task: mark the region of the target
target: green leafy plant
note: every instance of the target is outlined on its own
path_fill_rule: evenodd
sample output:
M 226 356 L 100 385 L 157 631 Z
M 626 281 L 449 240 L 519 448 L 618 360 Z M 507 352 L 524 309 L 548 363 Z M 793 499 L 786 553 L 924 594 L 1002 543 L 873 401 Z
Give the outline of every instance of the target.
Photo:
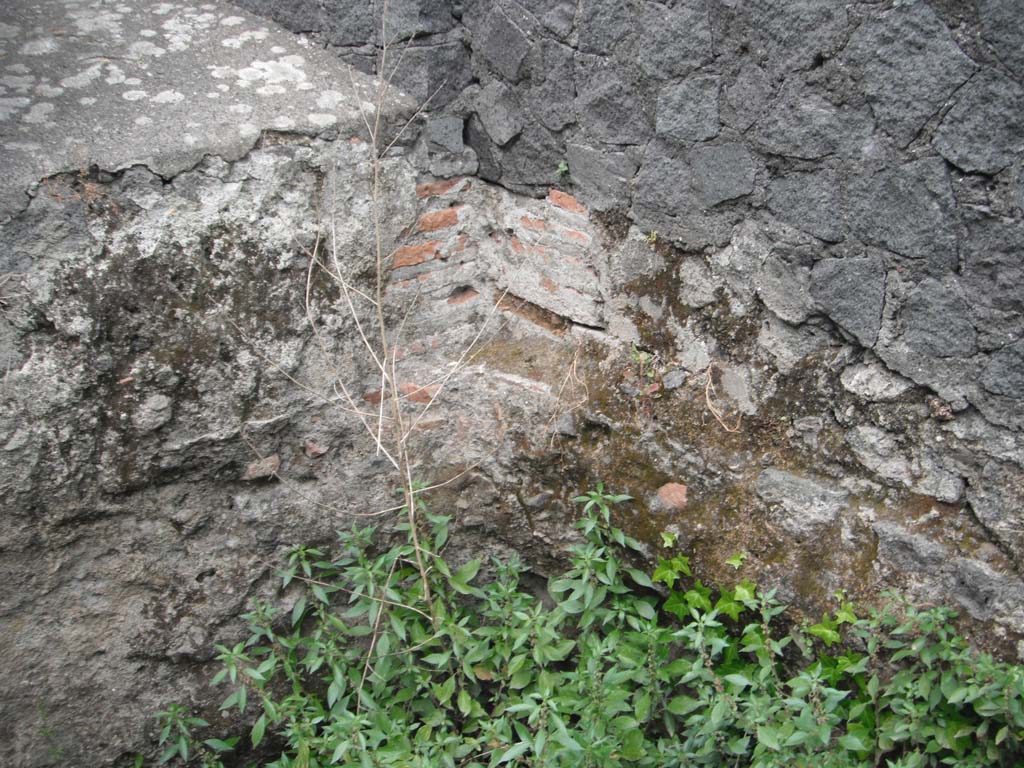
M 556 169 L 556 174 L 561 178 L 567 177 L 570 172 L 569 166 L 567 162 L 563 160 L 558 165 Z
M 340 534 L 340 551 L 332 557 L 309 547 L 294 549 L 281 573 L 282 584 L 301 593 L 287 613 L 259 603 L 247 617 L 251 636 L 240 644 L 218 647 L 223 668 L 213 681 L 228 688 L 223 710 L 240 710 L 252 723 L 247 746 L 268 750 L 267 768 L 399 766 L 465 768 L 592 766 L 792 766 L 920 768 L 935 766 L 1016 766 L 1024 759 L 1024 671 L 973 651 L 954 633 L 949 610 L 917 607 L 895 598 L 884 609 L 861 611 L 839 594 L 837 609 L 812 627 L 793 620 L 775 594 L 746 579 L 729 588 L 714 589 L 693 578 L 686 555 L 660 559 L 653 578 L 631 564 L 642 546 L 615 525 L 615 506 L 630 499 L 598 487 L 580 496 L 582 540 L 571 549 L 568 571 L 549 581 L 547 603 L 519 583 L 526 568 L 518 559 L 450 563 L 445 557 L 449 518 L 423 512 L 418 545 L 426 567 L 421 571 L 410 535 L 380 550 L 370 528 Z M 204 723 L 174 704 L 160 715 L 166 760 L 197 756 L 211 766 L 230 741 L 196 739 Z M 432 596 L 433 616 L 423 610 L 426 588 Z

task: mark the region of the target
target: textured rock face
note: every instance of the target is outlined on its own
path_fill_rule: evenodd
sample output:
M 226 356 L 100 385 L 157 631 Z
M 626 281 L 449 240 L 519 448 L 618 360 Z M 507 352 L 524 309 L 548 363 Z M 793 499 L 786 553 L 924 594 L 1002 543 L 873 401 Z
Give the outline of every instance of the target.
M 398 369 L 422 480 L 447 483 L 431 493 L 431 504 L 456 518 L 452 551 L 523 552 L 538 571 L 555 568 L 571 532 L 571 495 L 599 480 L 640 500 L 621 522 L 658 553 L 659 530 L 678 532 L 704 578 L 735 578 L 724 559 L 745 550 L 744 573 L 814 611 L 839 587 L 865 599 L 890 586 L 953 603 L 989 628 L 982 639 L 1006 649 L 1023 635 L 1024 340 L 1020 29 L 1013 3 L 987 0 L 949 11 L 946 4 L 600 1 L 391 2 L 390 34 L 416 37 L 401 59 L 399 84 L 415 98 L 387 101 L 388 137 L 435 90 L 426 124 L 406 131 L 383 163 L 386 320 L 402 329 Z M 179 699 L 216 718 L 217 696 L 206 689 L 216 642 L 235 641 L 250 600 L 271 594 L 273 567 L 294 543 L 329 543 L 335 530 L 392 505 L 390 471 L 339 394 L 342 384 L 374 415 L 383 395 L 343 290 L 309 262 L 314 252 L 362 293 L 373 294 L 370 157 L 361 117 L 376 87 L 312 44 L 234 7 L 155 3 L 128 14 L 105 3 L 15 3 L 0 9 L 0 144 L 6 169 L 0 217 L 0 509 L 0 648 L 0 762 L 13 766 L 112 765 L 149 746 L 148 713 Z M 238 4 L 332 46 L 343 60 L 370 69 L 380 37 L 375 3 L 244 0 Z M 349 292 L 363 328 L 373 323 L 369 302 Z M 67 39 L 49 32 L 57 20 L 84 33 Z

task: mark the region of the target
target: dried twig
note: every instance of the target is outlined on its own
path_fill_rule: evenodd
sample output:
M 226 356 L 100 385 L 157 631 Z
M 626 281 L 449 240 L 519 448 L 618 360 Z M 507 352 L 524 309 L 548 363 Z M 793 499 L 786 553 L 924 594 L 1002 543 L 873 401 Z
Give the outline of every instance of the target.
M 706 406 L 713 416 L 723 429 L 731 433 L 735 433 L 739 431 L 741 425 L 742 413 L 737 414 L 735 425 L 729 425 L 725 420 L 725 411 L 716 405 L 715 400 L 717 394 L 713 382 L 713 376 L 715 364 L 711 363 L 706 370 L 705 400 Z

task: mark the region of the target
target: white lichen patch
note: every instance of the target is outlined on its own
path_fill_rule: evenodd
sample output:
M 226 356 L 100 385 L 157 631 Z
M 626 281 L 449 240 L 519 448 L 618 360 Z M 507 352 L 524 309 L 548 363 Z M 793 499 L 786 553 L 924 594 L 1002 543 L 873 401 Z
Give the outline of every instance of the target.
M 46 98 L 53 98 L 61 95 L 65 92 L 64 88 L 53 86 L 48 83 L 41 83 L 35 89 L 36 93 Z
M 60 85 L 65 88 L 83 88 L 101 77 L 103 65 L 99 63 L 92 65 L 83 71 L 65 78 L 60 81 Z
M 154 14 L 159 15 L 166 15 L 176 10 L 178 6 L 172 3 L 161 3 L 153 9 Z
M 0 121 L 6 121 L 31 104 L 31 99 L 24 97 L 7 97 L 5 98 L 0 98 Z
M 124 71 L 116 64 L 111 63 L 107 65 L 107 77 L 105 78 L 105 82 L 110 85 L 120 84 L 125 82 L 126 78 Z
M 317 106 L 324 110 L 333 110 L 337 108 L 338 104 L 344 100 L 344 95 L 338 91 L 328 90 L 321 93 L 317 99 Z
M 41 124 L 49 122 L 50 117 L 57 107 L 51 102 L 40 102 L 32 105 L 29 110 L 22 118 L 23 122 L 34 124 Z
M 0 83 L 8 88 L 17 92 L 26 93 L 32 90 L 36 84 L 36 79 L 30 76 L 8 75 L 0 78 Z
M 270 49 L 272 53 L 280 55 L 281 54 L 286 53 L 287 49 L 281 46 L 274 46 Z
M 121 37 L 122 27 L 121 21 L 125 15 L 112 11 L 105 11 L 99 8 L 94 7 L 77 11 L 70 11 L 68 15 L 72 19 L 79 34 L 93 36 L 104 33 L 114 38 Z
M 149 38 L 157 36 L 158 32 L 154 30 L 150 29 L 143 29 L 138 31 L 138 35 L 143 38 Z
M 237 84 L 242 87 L 247 87 L 258 82 L 262 81 L 268 84 L 283 83 L 302 83 L 308 78 L 302 68 L 306 62 L 302 56 L 294 55 L 287 55 L 270 62 L 262 61 L 255 61 L 249 66 L 238 71 L 238 79 Z
M 155 57 L 161 56 L 165 54 L 167 50 L 147 40 L 141 40 L 133 43 L 129 47 L 129 54 L 132 58 Z
M 238 127 L 240 136 L 244 138 L 254 138 L 259 136 L 260 132 L 259 127 L 251 123 L 241 123 Z
M 262 96 L 268 96 L 280 95 L 286 93 L 286 89 L 282 86 L 278 85 L 266 85 L 257 89 L 257 93 Z
M 153 122 L 152 118 L 145 116 L 142 116 L 135 118 L 134 123 L 139 126 L 147 126 L 152 124 Z
M 59 49 L 59 45 L 55 37 L 44 37 L 28 41 L 20 48 L 20 54 L 30 56 L 42 55 L 55 52 Z
M 230 106 L 228 110 L 233 113 L 243 115 L 250 115 L 253 109 L 251 105 L 242 103 L 237 103 Z
M 96 103 L 97 99 L 94 97 L 83 97 L 78 100 L 79 104 L 83 106 L 90 106 Z
M 148 97 L 148 93 L 144 90 L 130 90 L 122 93 L 122 99 L 129 101 L 138 101 Z
M 337 116 L 333 114 L 321 113 L 310 113 L 307 117 L 310 123 L 321 128 L 327 127 L 337 123 Z
M 266 39 L 269 33 L 265 27 L 258 30 L 248 30 L 243 32 L 236 36 L 226 38 L 221 41 L 221 45 L 225 47 L 237 49 L 242 47 L 246 42 L 260 42 Z
M 234 16 L 223 17 L 219 22 L 221 26 L 230 27 L 237 26 L 245 23 L 244 17 Z
M 184 94 L 173 90 L 163 90 L 150 99 L 151 102 L 159 104 L 169 104 L 178 103 L 184 100 L 185 98 Z

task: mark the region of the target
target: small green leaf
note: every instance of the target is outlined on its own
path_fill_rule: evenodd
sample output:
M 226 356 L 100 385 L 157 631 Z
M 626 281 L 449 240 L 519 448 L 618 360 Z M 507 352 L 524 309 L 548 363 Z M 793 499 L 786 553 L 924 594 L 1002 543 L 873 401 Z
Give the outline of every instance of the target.
M 765 725 L 757 727 L 757 736 L 758 742 L 770 750 L 777 751 L 781 749 L 781 745 L 778 733 L 776 729 Z
M 520 741 L 505 751 L 497 762 L 498 765 L 509 762 L 521 756 L 531 749 L 531 744 L 524 741 Z
M 748 556 L 746 552 L 738 552 L 724 561 L 735 569 L 739 569 L 742 565 L 744 561 Z
M 251 729 L 251 741 L 253 746 L 256 747 L 262 742 L 267 724 L 266 715 L 264 714 L 259 717 Z

